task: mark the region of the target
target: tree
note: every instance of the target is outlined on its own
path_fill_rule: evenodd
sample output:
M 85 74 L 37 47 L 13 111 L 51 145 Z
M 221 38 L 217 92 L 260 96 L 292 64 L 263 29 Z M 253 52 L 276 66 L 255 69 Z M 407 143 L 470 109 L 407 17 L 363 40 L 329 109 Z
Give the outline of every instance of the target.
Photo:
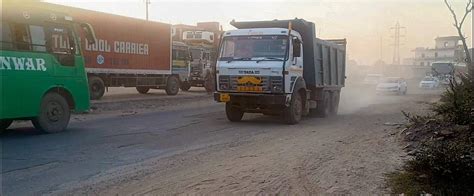
M 474 7 L 472 0 L 468 0 L 463 17 L 459 20 L 454 10 L 447 0 L 443 0 L 450 11 L 454 19 L 454 26 L 457 30 L 459 36 L 462 42 L 466 58 L 465 60 L 469 70 L 470 75 L 474 77 L 474 70 L 471 57 L 470 54 L 466 41 L 466 37 L 464 37 L 462 30 L 463 25 L 467 17 L 472 11 Z

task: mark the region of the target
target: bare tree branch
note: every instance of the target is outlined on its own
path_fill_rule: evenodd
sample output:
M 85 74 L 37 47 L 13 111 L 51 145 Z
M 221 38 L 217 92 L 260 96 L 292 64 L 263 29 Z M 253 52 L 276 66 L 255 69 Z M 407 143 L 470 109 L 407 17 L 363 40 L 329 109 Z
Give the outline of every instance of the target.
M 452 15 L 454 19 L 455 24 L 453 25 L 457 28 L 458 26 L 458 22 L 456 14 L 451 6 L 448 2 L 448 0 L 444 0 L 445 3 Z
M 472 0 L 469 0 L 469 1 L 466 7 L 465 13 L 460 23 L 459 22 L 459 27 L 460 29 L 463 25 L 466 18 L 473 9 L 472 2 Z

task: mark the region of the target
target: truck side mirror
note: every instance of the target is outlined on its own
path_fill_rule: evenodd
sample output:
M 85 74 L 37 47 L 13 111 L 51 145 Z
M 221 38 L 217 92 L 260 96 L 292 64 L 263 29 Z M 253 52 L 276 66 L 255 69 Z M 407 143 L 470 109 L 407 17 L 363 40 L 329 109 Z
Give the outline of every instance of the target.
M 293 45 L 293 57 L 301 57 L 301 43 L 299 39 L 295 37 L 294 37 L 292 41 Z
M 85 36 L 87 40 L 88 44 L 92 45 L 95 44 L 96 40 L 96 36 L 92 26 L 90 24 L 86 23 L 84 23 L 80 24 L 80 25 L 85 34 Z

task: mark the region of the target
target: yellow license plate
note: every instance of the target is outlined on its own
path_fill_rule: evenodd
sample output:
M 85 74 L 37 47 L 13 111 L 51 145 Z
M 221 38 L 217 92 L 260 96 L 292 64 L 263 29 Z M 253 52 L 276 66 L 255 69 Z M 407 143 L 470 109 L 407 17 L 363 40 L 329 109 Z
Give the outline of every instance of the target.
M 238 86 L 237 89 L 237 91 L 244 92 L 262 92 L 263 90 L 263 88 L 259 86 Z
M 226 93 L 222 93 L 224 94 L 220 94 L 220 101 L 223 102 L 229 102 L 230 100 L 230 95 Z

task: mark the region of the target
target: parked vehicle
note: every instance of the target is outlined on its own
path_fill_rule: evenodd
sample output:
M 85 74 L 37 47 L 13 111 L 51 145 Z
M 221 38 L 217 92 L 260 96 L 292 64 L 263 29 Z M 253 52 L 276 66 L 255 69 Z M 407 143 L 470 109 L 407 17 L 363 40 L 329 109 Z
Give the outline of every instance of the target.
M 51 9 L 60 10 L 68 13 L 73 17 L 80 21 L 89 23 L 95 28 L 97 39 L 94 44 L 87 44 L 91 41 L 81 36 L 81 44 L 84 49 L 84 55 L 89 83 L 91 99 L 100 99 L 104 94 L 108 87 L 135 87 L 139 93 L 147 93 L 149 89 L 164 89 L 168 95 L 176 95 L 179 91 L 180 84 L 186 82 L 189 78 L 189 67 L 185 67 L 190 63 L 178 63 L 172 57 L 182 58 L 180 53 L 172 56 L 172 52 L 186 53 L 187 48 L 178 43 L 174 47 L 171 38 L 171 25 L 163 23 L 138 19 L 82 9 L 52 4 L 43 3 L 43 7 L 51 7 Z
M 376 85 L 385 77 L 381 74 L 366 74 L 368 75 L 364 78 L 363 83 L 363 84 L 368 85 Z
M 440 84 L 440 81 L 435 77 L 427 76 L 423 78 L 421 82 L 420 80 L 419 86 L 420 88 L 424 88 L 433 89 L 438 88 Z
M 218 45 L 218 40 L 215 40 L 215 32 L 206 31 L 198 30 L 187 30 L 182 33 L 182 39 L 186 44 L 190 46 L 190 52 L 192 56 L 191 69 L 190 73 L 189 82 L 182 86 L 182 90 L 188 90 L 191 86 L 200 87 L 205 87 L 208 92 L 212 92 L 214 85 L 209 85 L 209 83 L 213 83 L 213 77 L 212 73 L 215 66 L 216 58 L 216 45 Z
M 376 92 L 379 93 L 395 93 L 401 95 L 405 95 L 407 92 L 407 82 L 403 79 L 399 77 L 388 77 L 386 78 L 385 78 L 379 82 L 376 87 Z
M 455 73 L 455 64 L 451 62 L 445 62 L 439 61 L 441 62 L 436 62 L 432 63 L 431 68 L 431 73 L 430 71 L 429 75 L 435 77 L 441 81 L 442 81 L 442 84 L 447 85 L 449 84 L 449 80 L 453 78 Z
M 1 83 L 0 90 L 0 131 L 7 129 L 14 120 L 31 120 L 35 128 L 48 133 L 60 132 L 67 128 L 71 111 L 82 112 L 89 109 L 89 98 L 87 78 L 84 65 L 83 50 L 76 35 L 81 34 L 90 40 L 95 40 L 94 30 L 88 23 L 79 23 L 72 17 L 63 13 L 17 3 L 8 2 L 3 4 L 1 25 L 0 72 Z M 93 41 L 88 44 L 95 44 Z
M 324 117 L 337 114 L 341 88 L 345 85 L 346 40 L 323 40 L 316 38 L 314 23 L 299 19 L 293 20 L 282 20 L 247 22 L 230 22 L 238 30 L 231 30 L 224 33 L 216 68 L 217 92 L 213 95 L 216 101 L 226 103 L 226 114 L 228 119 L 233 122 L 241 120 L 244 113 L 261 113 L 269 115 L 282 115 L 287 124 L 297 124 L 305 114 L 314 114 Z

